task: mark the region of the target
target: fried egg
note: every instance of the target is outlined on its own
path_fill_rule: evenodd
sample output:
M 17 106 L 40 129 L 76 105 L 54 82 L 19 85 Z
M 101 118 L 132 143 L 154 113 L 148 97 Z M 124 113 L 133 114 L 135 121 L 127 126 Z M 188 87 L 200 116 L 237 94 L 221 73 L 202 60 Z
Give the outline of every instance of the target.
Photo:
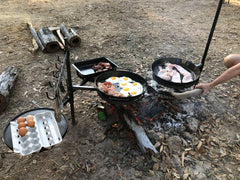
M 140 83 L 136 82 L 133 82 L 132 85 L 133 89 L 135 89 L 142 90 L 143 88 L 143 87 Z
M 132 79 L 128 77 L 124 76 L 122 77 L 121 77 L 118 79 L 122 82 L 132 82 Z
M 130 93 L 131 96 L 136 96 L 142 93 L 142 91 L 138 89 L 134 89 L 136 90 L 131 90 Z
M 109 82 L 113 83 L 111 84 L 118 83 L 119 82 L 119 78 L 114 76 L 110 77 L 104 81 Z
M 128 97 L 130 92 L 130 89 L 128 87 L 124 87 L 120 92 L 124 97 Z
M 123 81 L 119 82 L 119 87 L 123 89 L 124 88 L 126 87 L 131 88 L 133 86 L 131 84 L 127 82 L 121 82 Z

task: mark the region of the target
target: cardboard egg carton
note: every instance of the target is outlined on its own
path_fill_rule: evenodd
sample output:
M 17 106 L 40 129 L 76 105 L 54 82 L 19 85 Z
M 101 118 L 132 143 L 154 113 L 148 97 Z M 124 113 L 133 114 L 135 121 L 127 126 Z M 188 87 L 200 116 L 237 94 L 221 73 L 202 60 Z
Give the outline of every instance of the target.
M 57 123 L 52 112 L 45 112 L 43 113 L 39 113 L 34 116 L 35 125 L 33 128 L 29 127 L 27 127 L 28 131 L 24 137 L 20 136 L 18 132 L 18 125 L 17 121 L 13 121 L 10 123 L 11 129 L 11 133 L 13 145 L 13 150 L 15 153 L 19 153 L 23 155 L 27 155 L 35 152 L 39 152 L 43 147 L 46 148 L 50 148 L 54 145 L 59 143 L 62 141 L 62 137 L 59 130 Z

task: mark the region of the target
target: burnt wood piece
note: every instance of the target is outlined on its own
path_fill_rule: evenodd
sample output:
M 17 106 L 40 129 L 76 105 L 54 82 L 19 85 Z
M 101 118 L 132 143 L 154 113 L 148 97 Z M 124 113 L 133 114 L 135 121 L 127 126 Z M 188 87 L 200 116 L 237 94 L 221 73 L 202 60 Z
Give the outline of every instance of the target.
M 151 150 L 155 153 L 157 154 L 158 152 L 154 146 L 149 139 L 144 130 L 144 129 L 135 122 L 129 118 L 126 114 L 123 114 L 124 119 L 127 123 L 130 129 L 133 130 L 138 141 L 138 144 L 141 150 L 145 153 L 149 150 Z
M 46 51 L 46 50 L 38 36 L 37 33 L 33 27 L 34 26 L 30 23 L 32 22 L 28 22 L 27 24 L 30 30 L 33 37 L 36 41 L 36 42 L 41 50 L 44 52 Z
M 46 49 L 46 51 L 51 53 L 52 52 L 57 52 L 55 51 L 59 50 L 59 45 L 57 37 L 53 34 L 53 33 L 48 27 L 44 27 L 39 30 L 37 34 L 43 45 Z
M 63 35 L 66 39 L 69 45 L 75 47 L 75 46 L 79 46 L 81 42 L 81 39 L 77 33 L 72 29 L 68 30 L 62 23 L 60 26 L 60 30 Z
M 0 114 L 5 111 L 9 102 L 9 94 L 13 86 L 18 74 L 18 72 L 17 68 L 13 67 L 14 66 L 9 66 L 8 68 L 7 66 L 1 74 L 0 77 Z

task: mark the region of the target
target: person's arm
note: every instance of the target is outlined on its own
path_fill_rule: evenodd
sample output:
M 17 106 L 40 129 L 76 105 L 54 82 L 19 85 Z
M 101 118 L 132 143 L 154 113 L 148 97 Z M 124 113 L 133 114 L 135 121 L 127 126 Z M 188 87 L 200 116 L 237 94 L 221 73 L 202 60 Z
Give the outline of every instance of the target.
M 225 82 L 235 77 L 240 74 L 240 63 L 239 63 L 234 66 L 228 69 L 217 78 L 211 82 L 209 83 L 203 83 L 196 85 L 196 88 L 202 88 L 203 90 L 203 94 L 206 94 L 209 90 L 215 86 L 217 86 L 217 85 Z

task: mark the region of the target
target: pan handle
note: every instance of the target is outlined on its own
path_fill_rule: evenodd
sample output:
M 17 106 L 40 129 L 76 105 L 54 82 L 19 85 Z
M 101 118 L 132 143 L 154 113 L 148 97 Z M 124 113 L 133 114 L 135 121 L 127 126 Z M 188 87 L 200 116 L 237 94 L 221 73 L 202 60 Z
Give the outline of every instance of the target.
M 221 9 L 222 5 L 223 4 L 224 0 L 219 0 L 219 2 L 216 13 L 214 19 L 210 33 L 208 39 L 204 52 L 201 63 L 203 65 L 200 68 L 200 72 L 202 72 L 202 71 L 205 61 L 209 48 L 212 38 L 217 22 Z
M 98 89 L 98 88 L 91 86 L 85 86 L 77 85 L 73 85 L 73 89 L 75 90 L 79 89 L 82 90 L 86 90 L 97 91 Z
M 201 72 L 203 68 L 203 64 L 201 63 L 199 64 L 197 64 L 196 67 L 200 69 L 200 73 Z
M 118 70 L 123 71 L 131 71 L 129 72 L 133 71 L 129 68 L 126 68 L 118 67 Z
M 173 92 L 171 93 L 172 95 L 173 96 L 177 99 L 185 99 L 191 97 L 198 96 L 204 91 L 201 89 L 193 89 L 195 90 L 186 91 L 182 93 L 175 93 Z

